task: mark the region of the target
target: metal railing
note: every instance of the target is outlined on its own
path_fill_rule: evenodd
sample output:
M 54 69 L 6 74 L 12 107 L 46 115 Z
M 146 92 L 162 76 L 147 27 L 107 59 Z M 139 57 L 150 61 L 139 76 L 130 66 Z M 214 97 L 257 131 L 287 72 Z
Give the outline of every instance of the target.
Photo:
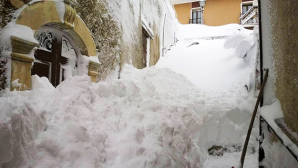
M 258 7 L 257 6 L 253 6 L 255 7 L 250 8 L 247 12 L 241 15 L 239 19 L 240 19 L 240 21 L 241 25 L 248 24 L 258 24 L 257 19 L 253 19 L 256 17 L 258 11 Z

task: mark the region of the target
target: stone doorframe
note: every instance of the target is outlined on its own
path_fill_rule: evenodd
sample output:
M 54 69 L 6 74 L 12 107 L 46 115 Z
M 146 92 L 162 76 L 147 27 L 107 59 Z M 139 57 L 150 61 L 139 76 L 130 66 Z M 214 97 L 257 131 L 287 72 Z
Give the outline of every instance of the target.
M 15 20 L 15 24 L 23 25 L 31 28 L 35 32 L 43 26 L 48 25 L 56 27 L 66 32 L 71 36 L 81 49 L 82 55 L 90 56 L 97 56 L 95 44 L 89 30 L 81 19 L 76 13 L 75 9 L 70 5 L 63 2 L 59 2 L 48 0 L 46 1 L 37 1 L 27 5 L 19 6 L 21 11 Z M 12 66 L 11 75 L 11 81 L 19 79 L 18 83 L 22 83 L 22 86 L 17 88 L 11 85 L 10 89 L 13 90 L 15 89 L 20 90 L 26 90 L 31 88 L 31 70 L 34 59 L 28 56 L 33 51 L 35 47 L 39 47 L 37 43 L 28 42 L 27 40 L 21 39 L 17 37 L 11 37 L 12 51 L 11 56 L 12 60 L 11 62 Z M 89 61 L 88 71 L 88 75 L 91 76 L 91 80 L 95 82 L 98 75 L 97 69 L 99 68 L 99 64 L 95 62 Z M 10 0 L 15 2 L 20 0 Z

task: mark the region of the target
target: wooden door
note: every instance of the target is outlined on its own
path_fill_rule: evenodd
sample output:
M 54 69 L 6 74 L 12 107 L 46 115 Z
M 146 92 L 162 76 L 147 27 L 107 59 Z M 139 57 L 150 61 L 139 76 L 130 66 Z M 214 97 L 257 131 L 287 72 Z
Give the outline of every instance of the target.
M 70 41 L 65 37 L 61 31 L 52 28 L 48 28 L 43 30 L 35 36 L 38 42 L 39 40 L 40 48 L 34 53 L 35 59 L 34 64 L 32 70 L 32 75 L 37 75 L 41 77 L 47 77 L 54 87 L 59 85 L 61 81 L 65 80 L 65 70 L 70 66 L 66 65 L 71 63 L 73 68 L 76 69 L 77 65 L 77 53 L 70 43 Z

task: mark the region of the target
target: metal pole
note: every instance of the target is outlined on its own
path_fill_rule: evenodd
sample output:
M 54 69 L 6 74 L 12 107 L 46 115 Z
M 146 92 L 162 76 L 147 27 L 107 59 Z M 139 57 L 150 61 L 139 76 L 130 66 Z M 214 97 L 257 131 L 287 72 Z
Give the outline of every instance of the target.
M 268 77 L 269 69 L 264 70 L 266 71 L 265 77 L 264 79 L 264 83 L 263 81 L 262 86 L 258 96 L 257 101 L 255 105 L 254 111 L 252 116 L 250 124 L 246 138 L 244 146 L 242 152 L 239 168 L 243 168 L 246 152 L 247 148 L 251 133 L 253 125 L 256 115 L 259 104 L 263 95 L 263 91 Z

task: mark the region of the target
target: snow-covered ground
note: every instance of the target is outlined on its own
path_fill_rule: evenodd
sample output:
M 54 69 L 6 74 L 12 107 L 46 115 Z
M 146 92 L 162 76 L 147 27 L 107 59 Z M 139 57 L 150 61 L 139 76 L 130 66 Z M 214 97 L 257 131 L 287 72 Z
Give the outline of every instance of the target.
M 180 74 L 183 74 L 190 81 L 195 84 L 204 96 L 205 106 L 207 115 L 203 115 L 198 112 L 204 122 L 203 127 L 198 128 L 198 146 L 205 151 L 214 145 L 227 146 L 242 146 L 244 142 L 254 105 L 256 100 L 253 95 L 252 91 L 248 92 L 245 85 L 249 83 L 251 73 L 254 66 L 251 65 L 255 58 L 256 52 L 251 55 L 249 59 L 242 59 L 254 46 L 253 31 L 247 30 L 238 25 L 231 24 L 217 27 L 211 27 L 199 25 L 180 25 L 180 41 L 169 51 L 165 57 L 161 58 L 156 66 L 160 68 L 169 68 Z M 238 165 L 241 153 L 239 150 L 236 152 L 226 152 L 222 157 L 214 156 L 208 156 L 208 158 L 204 163 L 204 167 L 230 167 Z M 244 167 L 258 167 L 257 143 L 258 131 L 257 126 L 253 129 L 253 133 L 250 142 L 251 153 L 247 155 Z M 253 45 L 242 46 L 248 41 Z M 239 51 L 246 51 L 243 56 Z
M 153 67 L 138 70 L 128 65 L 123 68 L 121 79 L 109 78 L 96 84 L 92 83 L 88 76 L 79 76 L 63 81 L 57 88 L 53 88 L 46 78 L 33 77 L 33 90 L 21 92 L 4 92 L 0 98 L 0 167 L 63 167 L 82 167 L 86 168 L 101 167 L 107 168 L 158 167 L 194 167 L 235 167 L 239 164 L 241 146 L 243 145 L 255 100 L 251 93 L 247 91 L 245 85 L 251 70 L 245 63 L 243 59 L 235 56 L 236 48 L 224 49 L 225 37 L 238 33 L 240 28 L 245 35 L 253 33 L 245 31 L 238 25 L 231 25 L 214 28 L 190 25 L 192 27 L 181 27 L 180 36 L 180 41 Z M 257 147 L 258 127 L 253 130 L 244 167 L 250 168 L 258 167 L 257 158 Z M 221 146 L 225 148 L 212 152 L 216 154 L 223 154 L 223 156 L 209 156 L 208 149 L 214 146 Z M 201 34 L 210 34 L 204 37 L 199 35 L 189 38 L 193 34 L 201 30 Z M 200 44 L 190 45 L 196 42 Z

